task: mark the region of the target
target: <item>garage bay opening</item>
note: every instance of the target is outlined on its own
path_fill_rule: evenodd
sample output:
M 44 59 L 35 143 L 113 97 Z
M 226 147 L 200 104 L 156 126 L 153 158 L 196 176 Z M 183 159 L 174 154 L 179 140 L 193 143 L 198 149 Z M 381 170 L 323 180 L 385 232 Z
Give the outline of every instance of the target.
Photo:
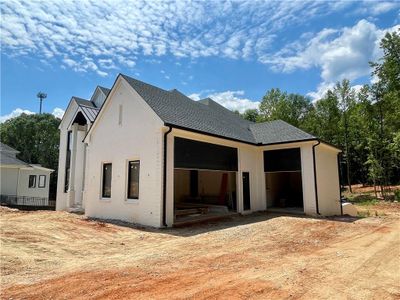
M 287 149 L 264 151 L 264 167 L 266 186 L 267 207 L 269 211 L 300 213 L 304 213 L 301 165 L 301 161 L 300 148 L 293 148 L 291 149 Z
M 235 148 L 175 137 L 174 158 L 175 167 L 174 172 L 174 224 L 187 223 L 205 220 L 227 216 L 237 211 L 237 149 Z

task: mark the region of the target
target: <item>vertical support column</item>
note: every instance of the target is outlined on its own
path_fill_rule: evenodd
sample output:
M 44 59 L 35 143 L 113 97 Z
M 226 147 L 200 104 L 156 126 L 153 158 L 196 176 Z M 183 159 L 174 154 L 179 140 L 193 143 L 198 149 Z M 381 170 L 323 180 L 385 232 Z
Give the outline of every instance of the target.
M 303 196 L 304 212 L 309 215 L 313 215 L 316 214 L 316 198 L 314 186 L 314 168 L 312 150 L 312 144 L 308 144 L 301 147 L 301 168 Z
M 69 199 L 69 207 L 73 207 L 75 202 L 75 177 L 76 161 L 77 141 L 77 134 L 78 126 L 80 126 L 76 123 L 72 125 L 72 144 L 71 155 L 70 170 L 69 189 L 68 193 Z
M 168 227 L 172 226 L 174 222 L 174 136 L 172 131 L 167 137 L 167 161 L 166 168 L 167 168 L 166 177 L 166 223 Z

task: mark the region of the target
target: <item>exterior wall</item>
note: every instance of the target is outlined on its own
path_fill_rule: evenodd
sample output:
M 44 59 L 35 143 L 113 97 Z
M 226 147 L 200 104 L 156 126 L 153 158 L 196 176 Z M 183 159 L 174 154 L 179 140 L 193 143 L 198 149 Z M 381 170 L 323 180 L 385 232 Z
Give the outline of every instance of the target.
M 83 195 L 85 166 L 86 160 L 86 148 L 84 143 L 82 142 L 90 125 L 81 126 L 77 124 L 71 124 L 80 108 L 73 101 L 69 106 L 60 126 L 60 137 L 59 160 L 57 187 L 57 193 L 56 210 L 67 210 L 70 208 L 77 208 L 84 207 Z M 64 193 L 65 181 L 65 171 L 66 163 L 68 130 L 72 132 L 71 137 L 71 143 L 72 147 L 71 152 L 69 187 L 68 191 Z
M 50 172 L 48 171 L 37 169 L 20 169 L 20 174 L 18 182 L 18 196 L 38 197 L 47 198 L 49 197 L 49 188 Z M 29 175 L 36 175 L 36 188 L 29 188 Z M 39 184 L 39 178 L 40 174 L 45 176 L 45 187 L 40 189 Z
M 174 137 L 181 137 L 226 146 L 238 148 L 238 171 L 236 177 L 236 185 L 238 212 L 243 213 L 248 213 L 267 209 L 266 208 L 265 191 L 265 179 L 262 162 L 263 160 L 263 150 L 259 147 L 237 142 L 227 140 L 219 138 L 177 129 L 173 129 L 167 136 L 167 179 L 166 222 L 168 226 L 172 226 L 174 221 L 174 163 Z M 251 210 L 247 211 L 243 211 L 242 178 L 242 172 L 250 172 L 250 188 Z
M 304 213 L 311 215 L 316 214 L 316 202 L 314 184 L 314 173 L 313 164 L 312 145 L 317 143 L 314 141 L 312 142 L 292 143 L 276 145 L 261 147 L 262 151 L 269 150 L 283 149 L 294 148 L 300 148 L 301 160 L 301 173 L 302 181 L 303 197 Z M 262 160 L 263 163 L 263 157 Z
M 67 146 L 67 134 L 73 118 L 75 114 L 78 109 L 78 107 L 73 100 L 69 106 L 64 115 L 61 123 L 59 129 L 60 129 L 59 158 L 58 170 L 57 187 L 56 210 L 64 210 L 68 209 L 69 205 L 69 193 L 64 193 L 65 178 L 65 174 Z
M 334 215 L 340 215 L 341 211 L 339 179 L 337 157 L 338 151 L 328 146 L 322 144 L 315 147 L 316 157 L 317 180 L 318 198 L 319 208 L 320 214 L 325 216 Z
M 98 118 L 98 122 L 94 123 L 94 127 L 86 139 L 88 144 L 87 148 L 85 186 L 84 198 L 85 204 L 85 214 L 90 217 L 117 219 L 157 227 L 162 227 L 162 170 L 163 164 L 162 145 L 162 122 L 138 94 L 126 83 L 124 79 L 120 78 L 114 87 Z M 139 191 L 139 200 L 127 199 L 127 173 L 129 160 L 140 160 Z M 111 198 L 101 198 L 102 174 L 102 163 L 112 163 Z M 119 112 L 122 104 L 122 121 L 120 125 Z
M 5 167 L 4 166 L 0 168 L 1 174 L 1 188 L 0 195 L 18 196 L 33 197 L 47 198 L 48 200 L 49 194 L 49 184 L 50 176 L 51 172 L 45 170 L 33 168 L 27 168 Z M 36 184 L 34 188 L 29 188 L 29 175 L 36 175 Z M 40 174 L 45 176 L 45 185 L 43 188 L 39 187 L 39 178 Z
M 0 190 L 0 194 L 3 195 L 17 195 L 17 189 L 19 170 L 20 169 L 16 168 L 1 167 L 0 170 L 1 183 Z
M 93 101 L 94 102 L 96 107 L 100 108 L 104 102 L 106 97 L 106 95 L 102 93 L 100 89 L 98 88 L 97 87 L 95 93 L 92 97 L 91 101 Z

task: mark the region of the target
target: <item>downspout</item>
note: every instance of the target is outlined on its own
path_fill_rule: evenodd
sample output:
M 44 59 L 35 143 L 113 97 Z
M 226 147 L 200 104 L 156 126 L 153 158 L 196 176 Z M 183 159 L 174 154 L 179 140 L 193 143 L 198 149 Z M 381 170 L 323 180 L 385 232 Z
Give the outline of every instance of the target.
M 164 149 L 162 150 L 164 150 L 163 155 L 164 153 L 163 166 L 163 210 L 162 223 L 164 227 L 167 227 L 166 220 L 166 189 L 167 177 L 166 179 L 167 171 L 167 135 L 172 131 L 172 127 L 169 126 L 169 130 L 164 133 L 164 141 L 163 139 L 164 146 L 163 144 Z
M 316 167 L 315 150 L 316 146 L 317 146 L 321 143 L 318 139 L 318 143 L 312 146 L 313 159 L 314 177 L 314 182 L 315 194 L 316 208 L 316 212 L 319 216 L 320 215 L 319 208 L 318 194 L 317 181 Z
M 339 186 L 339 197 L 340 197 L 339 199 L 341 215 L 343 216 L 343 210 L 342 201 L 341 184 L 341 175 L 340 158 L 340 151 L 337 155 L 338 170 Z

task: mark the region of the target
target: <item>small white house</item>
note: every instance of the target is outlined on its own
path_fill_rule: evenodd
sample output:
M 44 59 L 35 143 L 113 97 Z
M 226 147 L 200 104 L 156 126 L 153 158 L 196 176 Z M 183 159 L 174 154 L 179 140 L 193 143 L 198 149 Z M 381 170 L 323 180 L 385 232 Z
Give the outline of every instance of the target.
M 0 187 L 1 203 L 15 205 L 48 206 L 49 202 L 49 187 L 50 175 L 54 170 L 42 167 L 39 165 L 29 164 L 20 160 L 15 156 L 20 152 L 0 142 Z
M 57 210 L 84 210 L 87 216 L 122 220 L 157 227 L 172 226 L 184 222 L 228 215 L 234 213 L 249 213 L 257 211 L 289 211 L 306 214 L 341 215 L 338 163 L 339 149 L 305 132 L 282 121 L 255 123 L 245 120 L 208 98 L 196 102 L 176 90 L 165 90 L 120 74 L 110 90 L 98 86 L 90 100 L 73 97 L 60 124 L 60 150 L 57 204 Z

